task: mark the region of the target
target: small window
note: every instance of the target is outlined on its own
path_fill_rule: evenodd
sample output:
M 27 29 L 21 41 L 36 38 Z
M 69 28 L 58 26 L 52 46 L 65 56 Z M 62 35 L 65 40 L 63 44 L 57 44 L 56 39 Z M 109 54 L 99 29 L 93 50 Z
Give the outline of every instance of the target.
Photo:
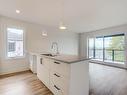
M 24 33 L 22 29 L 11 28 L 7 28 L 7 57 L 11 58 L 12 57 L 23 57 L 24 55 L 24 51 L 23 53 L 24 49 L 24 38 L 23 40 L 24 36 Z

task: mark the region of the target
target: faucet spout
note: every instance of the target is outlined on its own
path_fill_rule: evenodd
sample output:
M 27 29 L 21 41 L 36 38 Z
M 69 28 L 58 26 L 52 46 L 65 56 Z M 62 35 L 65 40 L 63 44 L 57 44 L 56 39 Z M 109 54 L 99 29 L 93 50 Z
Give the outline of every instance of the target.
M 51 49 L 56 50 L 55 53 L 55 54 L 59 54 L 59 50 L 58 43 L 56 42 L 52 42 L 52 44 Z

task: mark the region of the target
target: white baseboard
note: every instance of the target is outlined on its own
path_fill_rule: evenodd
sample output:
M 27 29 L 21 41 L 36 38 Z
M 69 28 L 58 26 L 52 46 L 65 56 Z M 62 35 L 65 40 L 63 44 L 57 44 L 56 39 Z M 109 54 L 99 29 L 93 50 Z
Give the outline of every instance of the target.
M 31 70 L 28 68 L 25 69 L 16 71 L 8 72 L 0 72 L 0 75 L 12 74 L 13 73 L 21 72 Z

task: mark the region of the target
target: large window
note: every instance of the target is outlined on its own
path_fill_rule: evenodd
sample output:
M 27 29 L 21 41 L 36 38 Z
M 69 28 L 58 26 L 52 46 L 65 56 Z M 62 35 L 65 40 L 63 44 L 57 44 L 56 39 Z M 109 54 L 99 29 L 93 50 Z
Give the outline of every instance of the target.
M 7 28 L 7 57 L 11 58 L 12 57 L 23 57 L 24 55 L 24 51 L 23 53 L 24 49 L 24 45 L 23 42 L 24 44 L 24 40 L 23 37 L 24 39 L 24 34 L 23 30 L 14 28 Z
M 94 58 L 95 59 L 101 61 L 112 62 L 116 63 L 115 62 L 122 64 L 124 64 L 125 60 L 124 54 L 125 48 L 124 49 L 125 42 L 125 38 L 124 34 L 120 34 L 116 35 L 112 35 L 106 36 L 101 37 L 91 38 L 89 40 L 93 39 L 93 41 L 89 41 L 89 51 L 88 55 L 89 53 L 89 58 Z M 93 48 L 92 50 L 90 47 L 91 45 Z M 92 57 L 91 56 L 92 54 Z

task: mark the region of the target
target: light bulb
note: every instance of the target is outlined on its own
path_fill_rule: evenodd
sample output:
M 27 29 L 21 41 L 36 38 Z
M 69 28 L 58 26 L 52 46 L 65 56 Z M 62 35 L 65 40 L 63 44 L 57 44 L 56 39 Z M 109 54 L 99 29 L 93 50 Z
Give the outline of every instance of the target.
M 59 27 L 60 30 L 66 30 L 68 28 L 61 22 L 60 26 Z
M 64 26 L 60 26 L 59 29 L 64 30 L 66 30 L 68 28 Z
M 48 36 L 47 32 L 45 31 L 43 31 L 42 34 L 42 36 Z
M 20 12 L 20 10 L 16 10 L 16 13 L 19 14 Z

